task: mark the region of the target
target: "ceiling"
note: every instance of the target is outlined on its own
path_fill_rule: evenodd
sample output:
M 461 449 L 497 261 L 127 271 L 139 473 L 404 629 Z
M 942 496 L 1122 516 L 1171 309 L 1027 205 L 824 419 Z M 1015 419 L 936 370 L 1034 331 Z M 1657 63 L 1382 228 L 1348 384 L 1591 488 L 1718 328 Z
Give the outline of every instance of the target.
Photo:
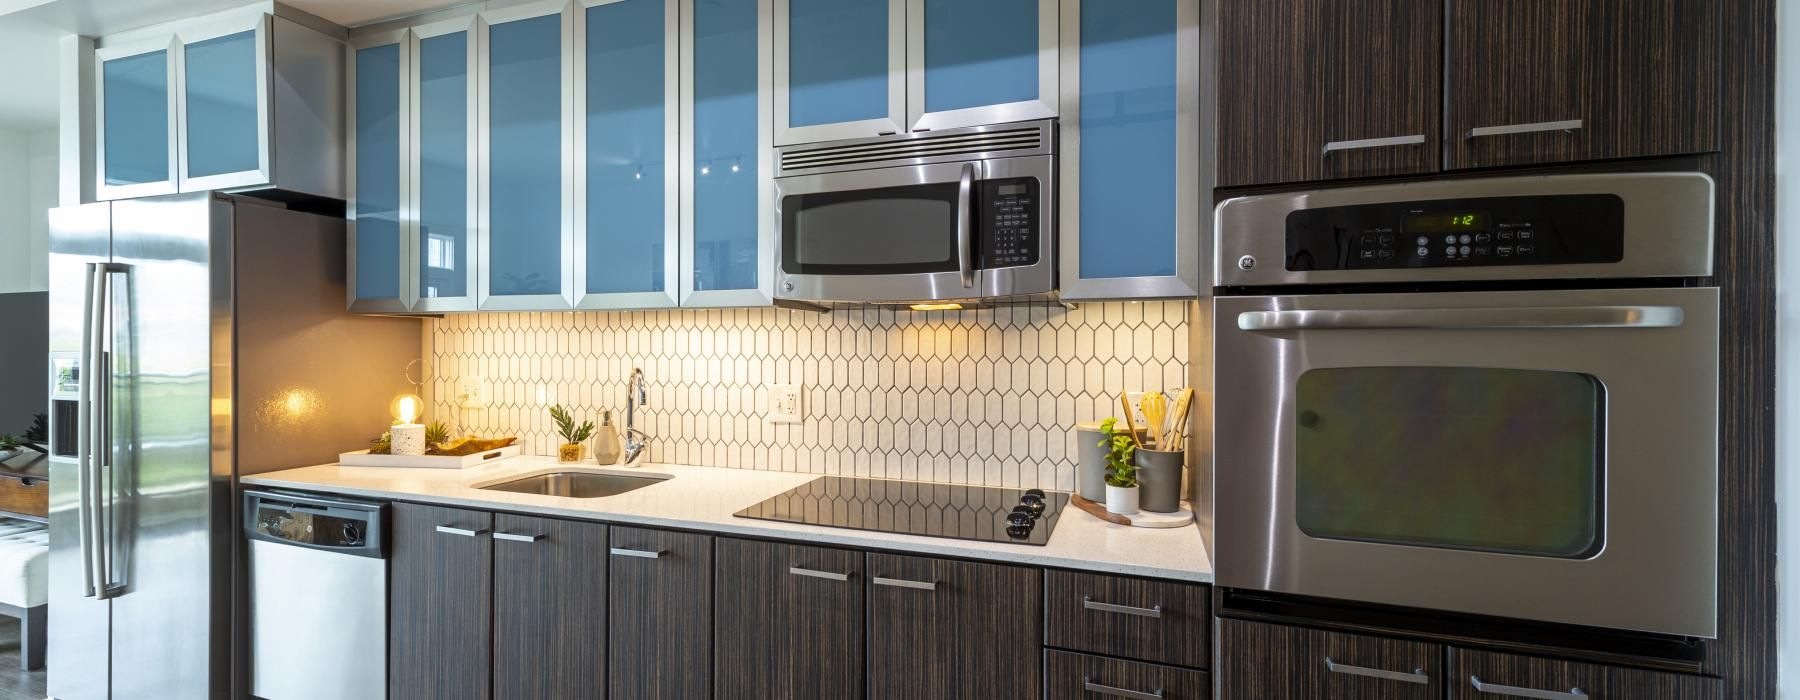
M 344 27 L 352 27 L 419 14 L 465 4 L 474 4 L 469 0 L 285 0 L 285 4 L 320 17 Z

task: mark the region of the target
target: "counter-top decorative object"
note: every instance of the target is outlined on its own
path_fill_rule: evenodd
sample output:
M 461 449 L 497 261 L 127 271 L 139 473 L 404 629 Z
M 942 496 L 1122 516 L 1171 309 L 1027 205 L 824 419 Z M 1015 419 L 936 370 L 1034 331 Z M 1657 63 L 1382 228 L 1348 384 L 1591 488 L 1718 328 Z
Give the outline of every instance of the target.
M 1121 433 L 1114 431 L 1118 419 L 1108 418 L 1100 424 L 1104 438 L 1102 442 L 1108 449 L 1106 460 L 1108 469 L 1105 477 L 1106 507 L 1109 512 L 1124 515 L 1131 515 L 1138 512 L 1139 495 L 1137 469 L 1134 454 L 1137 449 L 1134 435 L 1129 431 Z
M 1135 451 L 1135 461 L 1139 486 L 1140 508 L 1146 511 L 1158 513 L 1173 513 L 1179 509 L 1185 452 L 1184 450 L 1164 450 L 1145 447 Z
M 617 431 L 611 420 L 611 411 L 603 411 L 603 420 L 595 437 L 593 450 L 596 463 L 603 465 L 612 465 L 617 463 L 622 450 L 621 442 Z
M 575 425 L 572 417 L 560 404 L 550 407 L 550 413 L 563 440 L 558 452 L 559 461 L 565 463 L 577 463 L 584 460 L 587 440 L 595 432 L 595 425 L 590 421 L 583 421 L 579 426 Z
M 390 429 L 390 452 L 395 455 L 410 456 L 425 455 L 426 448 L 425 426 L 415 422 L 423 401 L 414 394 L 405 394 L 395 398 L 390 404 L 390 411 L 398 421 Z

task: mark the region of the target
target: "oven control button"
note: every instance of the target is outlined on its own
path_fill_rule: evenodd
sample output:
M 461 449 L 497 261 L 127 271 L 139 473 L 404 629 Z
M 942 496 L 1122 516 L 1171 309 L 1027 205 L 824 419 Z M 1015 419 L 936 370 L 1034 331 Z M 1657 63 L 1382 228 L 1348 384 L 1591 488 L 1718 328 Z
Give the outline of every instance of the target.
M 1464 234 L 1459 237 L 1458 242 L 1462 244 L 1466 245 L 1472 242 L 1472 236 L 1468 234 Z
M 1535 247 L 1532 245 L 1526 245 L 1522 244 L 1516 247 L 1517 254 L 1522 256 L 1527 255 L 1532 255 L 1535 251 Z
M 1456 246 L 1452 245 L 1450 246 L 1446 246 L 1444 250 L 1444 254 L 1449 257 L 1454 257 L 1457 252 Z
M 1503 241 L 1508 241 L 1513 240 L 1515 236 L 1515 232 L 1511 230 L 1500 230 L 1497 234 L 1498 238 Z
M 1491 249 L 1486 246 L 1477 246 L 1473 248 L 1473 254 L 1476 256 L 1486 256 L 1491 253 Z
M 1416 245 L 1421 246 L 1425 246 L 1429 244 L 1429 237 L 1420 235 L 1416 240 Z
M 1395 243 L 1395 237 L 1391 235 L 1380 235 L 1378 238 L 1378 244 L 1384 247 L 1391 246 Z
M 1371 260 L 1375 258 L 1375 250 L 1371 249 L 1364 249 L 1358 252 L 1361 260 Z
M 1379 251 L 1378 256 L 1380 260 L 1392 260 L 1395 256 L 1394 251 L 1385 249 Z
M 1518 239 L 1522 241 L 1527 240 L 1532 240 L 1534 236 L 1534 231 L 1529 228 L 1519 228 L 1517 232 Z
M 1422 258 L 1428 257 L 1430 252 L 1429 248 L 1423 246 L 1416 248 L 1416 256 Z
M 1457 236 L 1453 234 L 1445 235 L 1444 242 L 1447 244 L 1455 244 L 1457 241 Z
M 1514 247 L 1509 245 L 1502 245 L 1497 247 L 1497 254 L 1502 257 L 1508 257 L 1512 255 L 1514 251 Z
M 1466 245 L 1460 247 L 1458 251 L 1461 256 L 1467 256 L 1471 254 L 1471 247 Z

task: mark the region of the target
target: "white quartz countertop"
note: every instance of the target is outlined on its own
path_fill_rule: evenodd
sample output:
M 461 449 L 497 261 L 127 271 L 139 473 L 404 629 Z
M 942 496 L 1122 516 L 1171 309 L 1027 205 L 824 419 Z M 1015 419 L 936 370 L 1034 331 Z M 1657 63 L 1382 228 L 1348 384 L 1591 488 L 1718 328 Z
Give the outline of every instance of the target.
M 822 476 L 812 474 L 658 464 L 632 469 L 558 464 L 552 457 L 525 456 L 499 463 L 464 469 L 349 467 L 334 464 L 299 468 L 242 477 L 241 483 L 254 487 L 295 489 L 357 497 L 389 499 L 710 532 L 792 540 L 807 543 L 957 557 L 1194 582 L 1211 582 L 1212 566 L 1197 525 L 1166 529 L 1135 528 L 1107 523 L 1072 506 L 1065 507 L 1046 546 L 962 540 L 836 528 L 734 517 L 732 513 Z M 482 486 L 550 471 L 586 471 L 640 475 L 667 475 L 673 478 L 622 494 L 597 498 L 571 498 L 486 490 Z

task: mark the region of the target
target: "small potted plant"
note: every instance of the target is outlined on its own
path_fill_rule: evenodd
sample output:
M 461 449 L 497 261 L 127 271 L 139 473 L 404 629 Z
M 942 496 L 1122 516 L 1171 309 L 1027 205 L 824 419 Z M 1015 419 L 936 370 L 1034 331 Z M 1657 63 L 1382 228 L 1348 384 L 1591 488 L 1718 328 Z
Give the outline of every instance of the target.
M 586 442 L 596 429 L 592 421 L 584 421 L 578 428 L 574 423 L 573 419 L 563 407 L 557 405 L 550 408 L 550 413 L 564 442 L 559 449 L 559 462 L 568 463 L 577 463 L 584 460 L 586 452 Z
M 1099 446 L 1107 448 L 1105 481 L 1106 507 L 1109 512 L 1122 515 L 1132 515 L 1138 512 L 1139 494 L 1135 456 L 1136 446 L 1132 436 L 1126 432 L 1115 432 L 1117 418 L 1109 418 L 1101 423 L 1101 431 L 1104 437 Z

